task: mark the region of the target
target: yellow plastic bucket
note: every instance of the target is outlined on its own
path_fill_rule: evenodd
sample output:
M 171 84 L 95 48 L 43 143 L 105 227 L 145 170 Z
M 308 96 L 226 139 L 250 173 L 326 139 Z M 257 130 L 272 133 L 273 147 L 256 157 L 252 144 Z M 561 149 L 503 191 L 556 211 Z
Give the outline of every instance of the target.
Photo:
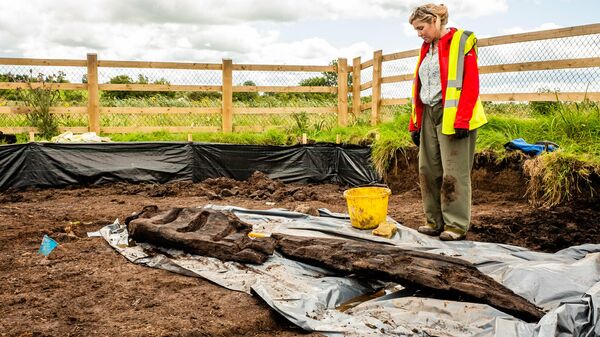
M 388 205 L 388 198 L 391 193 L 391 189 L 384 187 L 358 187 L 344 191 L 344 197 L 347 202 L 348 211 L 352 226 L 361 229 L 369 229 L 376 228 L 378 225 L 386 220 Z

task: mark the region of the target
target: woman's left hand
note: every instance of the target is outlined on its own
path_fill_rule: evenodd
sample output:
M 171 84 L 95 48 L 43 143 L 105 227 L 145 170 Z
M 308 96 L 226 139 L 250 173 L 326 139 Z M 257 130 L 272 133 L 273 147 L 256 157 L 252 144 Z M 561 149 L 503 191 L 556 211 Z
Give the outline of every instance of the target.
M 467 129 L 459 128 L 455 128 L 455 132 L 454 137 L 456 139 L 460 139 L 467 138 L 469 135 L 469 130 Z

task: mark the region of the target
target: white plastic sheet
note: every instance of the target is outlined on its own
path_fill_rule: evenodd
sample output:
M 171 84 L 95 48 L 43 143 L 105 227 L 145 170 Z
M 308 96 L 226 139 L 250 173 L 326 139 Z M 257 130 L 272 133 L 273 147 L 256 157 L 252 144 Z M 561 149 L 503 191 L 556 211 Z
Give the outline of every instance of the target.
M 372 293 L 385 286 L 379 281 L 336 276 L 327 270 L 287 259 L 276 253 L 262 265 L 242 265 L 234 262 L 223 262 L 213 258 L 189 255 L 172 249 L 160 254 L 155 253 L 161 248 L 144 245 L 127 247 L 127 230 L 117 222 L 100 230 L 102 236 L 117 250 L 132 262 L 205 278 L 229 289 L 257 294 L 270 306 L 292 322 L 306 330 L 319 332 L 328 336 L 458 336 L 501 337 L 600 336 L 600 244 L 591 244 L 569 248 L 554 254 L 532 252 L 520 247 L 498 244 L 465 241 L 457 242 L 443 242 L 398 224 L 398 233 L 391 239 L 376 237 L 365 231 L 352 228 L 346 215 L 321 210 L 321 216 L 317 217 L 281 210 L 256 211 L 224 206 L 206 206 L 214 209 L 231 210 L 242 220 L 252 224 L 256 232 L 277 233 L 317 237 L 340 237 L 374 241 L 406 248 L 453 256 L 471 262 L 480 270 L 516 293 L 543 308 L 548 313 L 537 323 L 526 323 L 487 305 L 452 301 L 421 297 L 412 290 L 388 284 L 384 295 L 361 303 L 343 312 L 335 308 L 361 295 Z

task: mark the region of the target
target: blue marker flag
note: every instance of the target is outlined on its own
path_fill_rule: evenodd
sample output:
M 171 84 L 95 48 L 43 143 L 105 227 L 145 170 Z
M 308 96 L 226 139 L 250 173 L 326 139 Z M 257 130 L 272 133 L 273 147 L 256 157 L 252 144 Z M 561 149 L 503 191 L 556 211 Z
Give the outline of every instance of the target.
M 51 252 L 52 250 L 58 246 L 58 243 L 47 235 L 44 235 L 41 245 L 38 252 L 44 256 L 48 256 Z

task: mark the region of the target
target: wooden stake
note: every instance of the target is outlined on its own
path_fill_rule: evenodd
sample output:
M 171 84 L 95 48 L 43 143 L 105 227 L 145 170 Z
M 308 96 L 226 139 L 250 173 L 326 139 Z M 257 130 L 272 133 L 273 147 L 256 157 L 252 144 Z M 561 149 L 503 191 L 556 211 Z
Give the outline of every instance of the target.
M 347 63 L 347 59 L 343 58 L 339 58 L 337 63 L 338 87 L 338 124 L 341 126 L 347 126 L 348 118 L 348 82 Z
M 95 132 L 99 135 L 100 133 L 99 98 L 98 65 L 97 54 L 87 54 L 87 79 L 88 101 L 88 130 L 91 132 Z
M 352 87 L 352 111 L 355 117 L 358 117 L 361 113 L 360 107 L 361 103 L 360 97 L 361 95 L 360 84 L 361 86 L 361 57 L 353 58 L 353 64 Z
M 341 138 L 339 134 L 337 134 L 336 137 L 336 144 L 340 144 L 341 142 Z
M 187 137 L 188 141 L 189 142 L 193 142 L 193 138 L 191 133 L 188 133 Z
M 307 135 L 308 134 L 304 133 L 302 135 L 302 144 L 307 144 Z
M 222 84 L 222 133 L 231 133 L 233 129 L 233 107 L 232 98 L 233 90 L 232 85 L 233 81 L 232 64 L 232 59 L 223 59 Z
M 35 132 L 31 131 L 29 133 L 29 141 L 31 142 L 35 142 Z
M 380 103 L 381 99 L 382 58 L 382 49 L 374 52 L 373 60 L 372 91 L 371 114 L 371 125 L 377 125 L 379 118 Z

